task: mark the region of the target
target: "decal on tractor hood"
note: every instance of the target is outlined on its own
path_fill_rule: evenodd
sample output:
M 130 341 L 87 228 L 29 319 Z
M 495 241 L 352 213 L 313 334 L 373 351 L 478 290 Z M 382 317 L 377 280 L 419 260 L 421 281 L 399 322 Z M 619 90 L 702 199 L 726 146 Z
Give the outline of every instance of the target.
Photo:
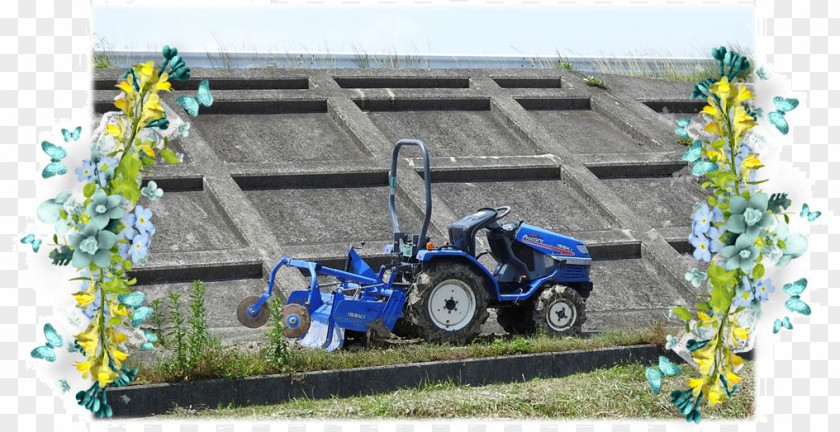
M 535 246 L 547 249 L 563 255 L 573 256 L 575 254 L 570 247 L 562 244 L 553 245 L 547 244 L 543 238 L 539 234 L 533 233 L 528 233 L 521 236 L 521 241 L 527 243 L 531 244 Z

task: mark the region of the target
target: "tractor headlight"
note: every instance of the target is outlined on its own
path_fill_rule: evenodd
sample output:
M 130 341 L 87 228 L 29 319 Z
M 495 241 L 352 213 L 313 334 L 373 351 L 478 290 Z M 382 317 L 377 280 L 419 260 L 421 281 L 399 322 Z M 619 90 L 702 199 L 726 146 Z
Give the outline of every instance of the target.
M 580 253 L 588 255 L 589 254 L 587 246 L 584 244 L 577 244 L 576 247 Z

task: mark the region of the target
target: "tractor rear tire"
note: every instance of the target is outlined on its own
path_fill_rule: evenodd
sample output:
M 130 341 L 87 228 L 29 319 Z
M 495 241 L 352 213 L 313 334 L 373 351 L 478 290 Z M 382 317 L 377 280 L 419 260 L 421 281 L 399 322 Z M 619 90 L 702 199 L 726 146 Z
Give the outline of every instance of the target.
M 549 335 L 566 336 L 578 336 L 581 332 L 583 324 L 586 320 L 585 309 L 585 299 L 573 288 L 562 285 L 554 285 L 544 289 L 534 303 L 533 315 L 532 320 L 536 328 L 543 330 Z
M 517 335 L 530 335 L 536 333 L 536 325 L 533 318 L 534 312 L 533 302 L 529 301 L 516 305 L 497 308 L 497 322 L 508 334 Z
M 480 334 L 481 327 L 488 318 L 488 295 L 484 287 L 484 279 L 467 266 L 450 261 L 431 266 L 418 275 L 415 284 L 408 297 L 406 308 L 408 324 L 417 331 L 418 335 L 427 341 L 455 344 L 465 344 Z

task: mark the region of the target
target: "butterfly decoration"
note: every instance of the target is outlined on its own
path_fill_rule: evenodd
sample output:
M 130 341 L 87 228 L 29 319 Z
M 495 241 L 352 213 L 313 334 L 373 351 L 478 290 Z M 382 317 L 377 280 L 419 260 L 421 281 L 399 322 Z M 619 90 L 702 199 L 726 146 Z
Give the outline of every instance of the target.
M 163 189 L 158 188 L 155 181 L 149 181 L 147 185 L 141 189 L 141 194 L 153 202 L 162 196 L 164 192 Z
M 133 327 L 137 328 L 147 319 L 152 315 L 154 311 L 152 308 L 146 306 L 142 306 L 135 309 L 131 317 L 131 323 Z
M 56 359 L 56 354 L 54 349 L 63 346 L 63 338 L 59 335 L 51 324 L 47 323 L 44 327 L 44 331 L 46 338 L 46 343 L 44 346 L 40 346 L 32 350 L 30 356 L 36 359 L 42 359 L 53 363 Z
M 71 132 L 66 129 L 62 129 L 61 132 L 63 136 L 65 142 L 78 141 L 80 137 L 81 130 L 82 130 L 81 126 L 78 126 Z
M 68 155 L 64 148 L 51 143 L 47 141 L 43 141 L 41 145 L 44 152 L 50 157 L 51 161 L 44 169 L 41 176 L 45 179 L 58 175 L 62 175 L 66 174 L 67 170 L 66 166 L 60 161 Z
M 69 384 L 66 380 L 62 379 L 57 382 L 57 386 L 61 393 L 67 393 L 71 388 Z
M 146 340 L 140 347 L 140 351 L 154 351 L 154 343 L 158 342 L 158 337 L 153 333 L 148 331 L 144 331 L 144 335 Z
M 678 127 L 675 132 L 680 138 L 689 139 L 690 137 L 688 133 L 685 128 L 691 123 L 691 119 L 687 118 L 679 118 L 681 119 L 676 119 L 676 123 Z
M 657 368 L 652 367 L 648 367 L 645 372 L 645 375 L 651 388 L 652 394 L 658 394 L 661 390 L 662 378 L 665 377 L 675 376 L 681 373 L 682 371 L 681 367 L 673 363 L 666 356 L 659 356 L 659 363 Z
M 718 170 L 718 166 L 717 163 L 709 161 L 697 161 L 692 165 L 691 172 L 693 176 L 699 177 Z
M 821 216 L 821 211 L 810 211 L 809 205 L 807 203 L 803 203 L 801 213 L 800 211 L 800 216 L 807 219 L 809 222 L 813 222 Z
M 178 133 L 183 137 L 188 138 L 191 125 L 189 122 L 184 122 L 178 125 Z
M 762 80 L 769 80 L 772 74 L 772 68 L 768 65 L 763 65 L 761 66 L 755 70 L 755 75 Z
M 777 111 L 770 112 L 767 116 L 768 119 L 783 135 L 789 133 L 789 126 L 785 118 L 785 113 L 791 111 L 797 107 L 799 103 L 799 100 L 795 98 L 785 98 L 777 96 L 773 98 L 773 103 Z
M 778 319 L 774 319 L 773 332 L 775 334 L 777 334 L 783 327 L 789 330 L 790 330 L 794 329 L 792 324 L 787 316 L 785 316 L 782 320 Z
M 35 238 L 34 234 L 31 233 L 20 239 L 21 244 L 31 244 L 33 252 L 37 253 L 39 250 L 43 240 Z
M 136 291 L 126 294 L 120 294 L 118 297 L 119 302 L 126 306 L 133 307 L 138 307 L 142 304 L 145 299 L 145 294 L 141 291 Z
M 181 96 L 176 99 L 176 103 L 187 112 L 190 116 L 194 117 L 198 115 L 200 105 L 202 106 L 208 107 L 212 105 L 214 99 L 210 91 L 208 80 L 202 80 L 199 85 L 197 93 L 195 97 L 189 96 Z
M 811 309 L 809 305 L 799 298 L 801 294 L 807 287 L 807 278 L 802 278 L 792 283 L 784 284 L 783 289 L 790 297 L 785 303 L 785 306 L 789 311 L 799 313 L 807 316 L 811 314 Z

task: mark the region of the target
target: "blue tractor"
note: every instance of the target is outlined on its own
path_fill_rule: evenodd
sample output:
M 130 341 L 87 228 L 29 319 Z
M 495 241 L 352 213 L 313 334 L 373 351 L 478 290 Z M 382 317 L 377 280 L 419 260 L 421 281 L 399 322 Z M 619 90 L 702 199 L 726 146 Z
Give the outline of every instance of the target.
M 394 256 L 393 262 L 375 271 L 350 246 L 344 269 L 336 269 L 313 262 L 284 257 L 272 269 L 265 294 L 244 298 L 236 311 L 242 325 L 254 328 L 265 324 L 269 315 L 267 302 L 272 294 L 277 271 L 284 266 L 297 268 L 310 278 L 309 288 L 290 292 L 281 314 L 285 335 L 305 345 L 331 350 L 342 347 L 346 331 L 383 335 L 391 333 L 433 341 L 460 344 L 474 339 L 489 316 L 488 308 L 496 308 L 498 323 L 509 333 L 526 334 L 540 330 L 557 335 L 578 335 L 585 320 L 585 303 L 593 288 L 589 276 L 591 259 L 585 243 L 523 222 L 501 221 L 510 211 L 510 207 L 483 208 L 452 223 L 448 228 L 449 241 L 438 248 L 431 244 L 427 235 L 431 216 L 431 177 L 429 155 L 422 141 L 405 139 L 398 141 L 393 151 L 389 179 L 389 206 L 394 242 L 385 249 Z M 395 202 L 399 153 L 404 146 L 417 146 L 422 157 L 425 186 L 425 213 L 419 233 L 410 235 L 400 229 Z M 475 237 L 484 230 L 490 250 L 477 253 Z M 495 262 L 492 270 L 481 262 Z

